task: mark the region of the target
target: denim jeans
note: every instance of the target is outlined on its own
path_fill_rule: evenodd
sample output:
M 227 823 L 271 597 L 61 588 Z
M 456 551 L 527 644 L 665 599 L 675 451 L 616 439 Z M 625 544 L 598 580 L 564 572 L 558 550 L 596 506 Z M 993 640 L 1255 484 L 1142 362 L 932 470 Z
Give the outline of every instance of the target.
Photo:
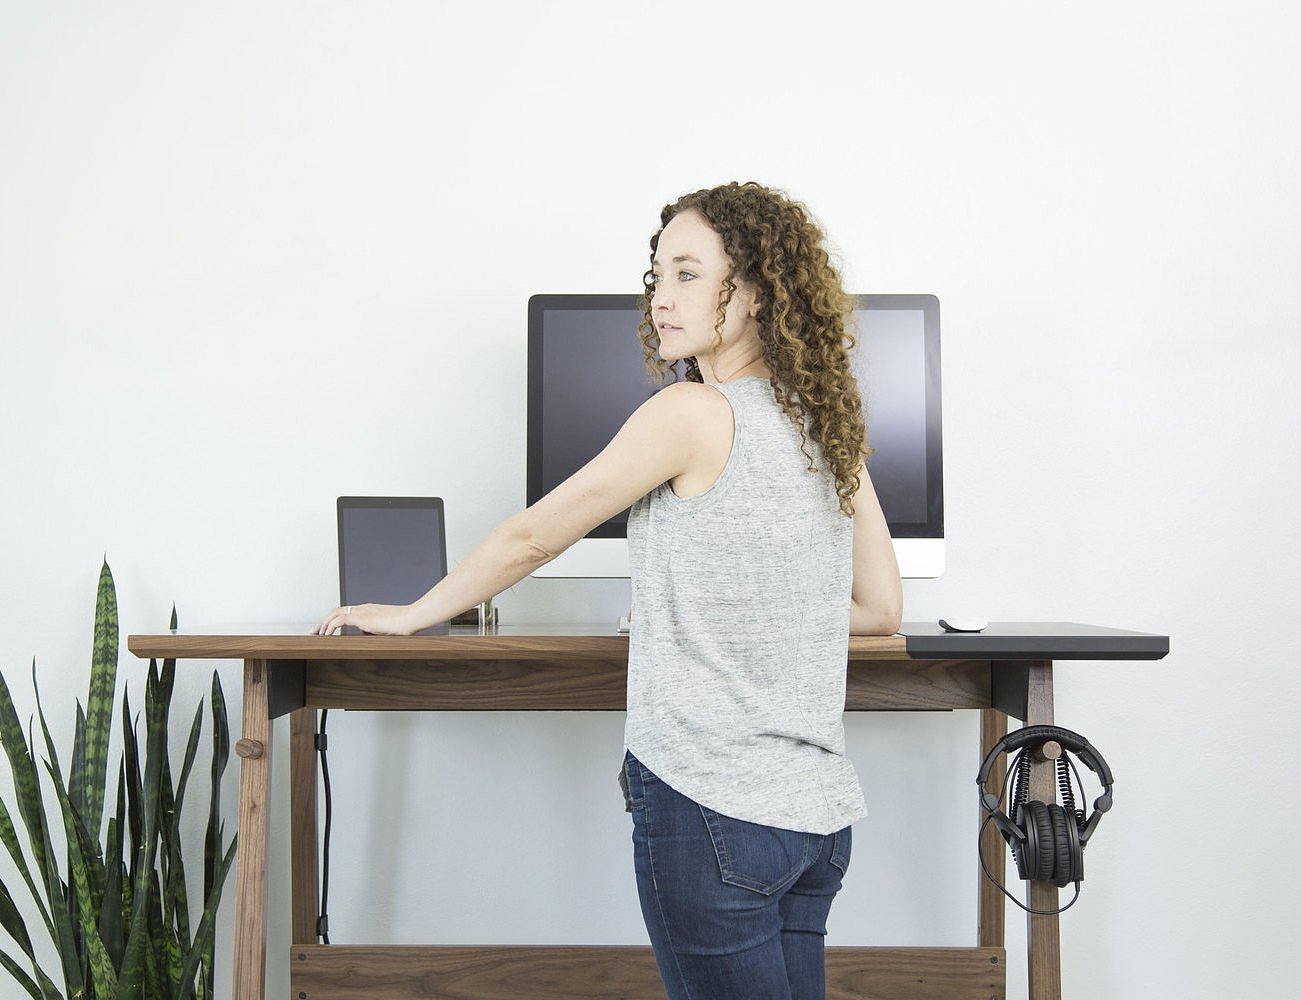
M 669 1000 L 823 1000 L 825 993 L 824 942 L 827 915 L 847 869 L 851 845 L 850 827 L 829 835 L 810 834 L 759 825 L 721 815 L 676 792 L 628 753 L 624 763 L 627 794 L 633 817 L 634 863 L 643 915 Z

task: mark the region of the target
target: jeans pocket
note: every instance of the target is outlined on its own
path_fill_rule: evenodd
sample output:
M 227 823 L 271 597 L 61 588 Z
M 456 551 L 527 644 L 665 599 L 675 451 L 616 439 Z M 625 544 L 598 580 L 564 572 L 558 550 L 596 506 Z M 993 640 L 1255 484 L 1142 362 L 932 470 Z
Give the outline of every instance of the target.
M 618 782 L 623 795 L 625 806 L 625 811 L 629 813 L 633 812 L 633 804 L 629 788 L 627 772 L 627 760 L 620 769 L 618 775 Z
M 813 835 L 766 826 L 724 816 L 702 805 L 700 810 L 710 833 L 723 882 L 769 895 L 789 887 L 811 862 L 810 852 L 816 839 Z
M 646 785 L 653 777 L 630 752 L 625 751 L 625 756 L 617 778 L 624 797 L 625 811 L 631 813 L 640 806 L 645 796 Z
M 842 876 L 846 875 L 849 865 L 852 847 L 852 827 L 846 827 L 834 834 L 830 861 L 840 872 Z

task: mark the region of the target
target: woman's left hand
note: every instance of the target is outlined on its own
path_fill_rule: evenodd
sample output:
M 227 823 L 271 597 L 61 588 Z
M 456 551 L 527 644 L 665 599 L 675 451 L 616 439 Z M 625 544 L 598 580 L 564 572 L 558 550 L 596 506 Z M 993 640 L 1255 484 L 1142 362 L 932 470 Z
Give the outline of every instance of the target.
M 351 626 L 372 634 L 391 634 L 398 635 L 409 634 L 415 630 L 408 624 L 407 617 L 410 607 L 406 605 L 365 604 L 337 608 L 316 625 L 312 633 L 318 635 L 331 635 L 344 626 Z

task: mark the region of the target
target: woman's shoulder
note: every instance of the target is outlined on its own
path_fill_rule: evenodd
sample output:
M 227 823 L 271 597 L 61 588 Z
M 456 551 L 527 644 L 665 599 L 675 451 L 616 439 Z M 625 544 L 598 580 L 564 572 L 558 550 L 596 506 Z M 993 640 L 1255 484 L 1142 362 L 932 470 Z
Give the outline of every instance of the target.
M 643 406 L 644 413 L 664 435 L 677 440 L 696 458 L 722 448 L 730 449 L 736 418 L 730 397 L 713 384 L 683 381 L 668 384 L 655 393 Z
M 731 406 L 728 397 L 720 387 L 704 383 L 681 381 L 668 384 L 656 392 L 647 403 L 654 403 L 656 408 L 664 412 L 672 412 L 688 419 L 706 419 L 710 416 L 730 414 Z

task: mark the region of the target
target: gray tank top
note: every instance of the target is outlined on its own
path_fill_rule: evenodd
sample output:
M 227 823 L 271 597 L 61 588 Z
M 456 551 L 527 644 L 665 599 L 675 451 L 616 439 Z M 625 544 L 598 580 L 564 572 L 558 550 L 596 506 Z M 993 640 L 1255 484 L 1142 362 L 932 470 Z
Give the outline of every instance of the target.
M 811 437 L 806 446 L 818 469 L 809 473 L 796 428 L 777 403 L 768 379 L 748 377 L 713 386 L 732 403 L 735 430 L 731 453 L 717 481 L 707 491 L 683 500 L 665 482 L 632 505 L 627 523 L 633 585 L 625 747 L 673 789 L 726 816 L 771 826 L 820 834 L 832 833 L 867 814 L 861 788 L 845 752 L 843 719 L 852 575 L 852 520 L 839 509 L 834 480 Z

